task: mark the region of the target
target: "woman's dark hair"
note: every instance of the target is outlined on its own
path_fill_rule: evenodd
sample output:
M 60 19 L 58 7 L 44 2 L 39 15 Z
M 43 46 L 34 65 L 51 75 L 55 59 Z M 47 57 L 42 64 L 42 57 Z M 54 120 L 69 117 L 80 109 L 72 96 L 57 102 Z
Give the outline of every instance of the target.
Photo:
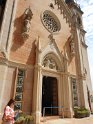
M 9 106 L 13 103 L 15 103 L 15 100 L 11 99 L 10 99 L 7 105 L 8 106 Z

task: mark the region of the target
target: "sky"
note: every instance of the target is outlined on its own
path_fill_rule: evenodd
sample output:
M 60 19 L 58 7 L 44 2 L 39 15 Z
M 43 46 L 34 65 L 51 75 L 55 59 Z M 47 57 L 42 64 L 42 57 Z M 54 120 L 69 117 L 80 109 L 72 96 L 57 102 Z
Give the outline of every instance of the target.
M 90 69 L 90 72 L 92 84 L 92 90 L 93 88 L 93 0 L 76 0 L 79 5 L 80 3 L 81 10 L 84 12 L 83 17 L 84 28 L 87 33 L 86 34 L 86 43 L 88 46 L 87 51 L 88 49 L 88 57 Z

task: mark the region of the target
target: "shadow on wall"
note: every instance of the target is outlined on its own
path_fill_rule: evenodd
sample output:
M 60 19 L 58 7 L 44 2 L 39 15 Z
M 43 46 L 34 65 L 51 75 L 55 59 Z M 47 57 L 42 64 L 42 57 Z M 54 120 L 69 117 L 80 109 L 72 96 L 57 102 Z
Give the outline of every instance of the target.
M 23 36 L 22 38 L 22 34 L 23 20 L 24 22 L 23 17 L 25 15 L 21 15 L 20 17 L 15 19 L 14 24 L 14 28 L 13 39 L 13 43 L 11 49 L 11 51 L 15 52 L 16 51 L 21 48 L 21 47 L 25 44 L 23 43 L 28 41 L 24 41 Z M 28 50 L 27 51 L 26 53 L 28 53 L 24 55 L 24 60 L 26 56 L 27 61 L 26 59 L 25 62 L 26 60 L 26 64 L 30 64 L 34 65 L 35 64 L 36 50 L 36 45 L 35 44 L 36 40 L 35 39 L 32 43 L 31 41 L 31 48 L 26 49 L 28 48 L 25 46 L 24 49 L 25 47 L 27 48 L 23 50 L 22 48 L 22 52 L 25 53 L 24 50 Z
M 70 44 L 69 37 L 64 46 L 64 55 L 68 61 L 68 66 L 70 64 L 73 58 L 73 56 L 71 56 Z
M 32 110 L 32 101 L 33 93 L 33 89 L 34 75 L 34 69 L 27 69 L 26 71 L 26 75 L 24 79 L 24 92 L 25 92 L 23 96 L 24 101 L 23 104 L 23 111 L 27 113 L 28 113 L 28 110 L 31 114 Z M 27 99 L 27 95 L 29 95 L 30 93 L 30 97 L 28 98 Z M 31 124 L 32 124 L 32 123 L 31 122 Z
M 11 50 L 14 51 L 15 51 L 23 45 L 24 43 L 23 39 L 21 33 L 22 35 L 22 31 L 23 19 L 23 15 L 19 16 L 21 17 L 15 19 L 14 23 L 14 27 L 13 40 L 13 44 Z
M 32 43 L 32 47 L 29 52 L 30 53 L 27 60 L 26 64 L 30 64 L 34 65 L 36 60 L 36 43 L 35 45 L 36 41 L 35 39 Z

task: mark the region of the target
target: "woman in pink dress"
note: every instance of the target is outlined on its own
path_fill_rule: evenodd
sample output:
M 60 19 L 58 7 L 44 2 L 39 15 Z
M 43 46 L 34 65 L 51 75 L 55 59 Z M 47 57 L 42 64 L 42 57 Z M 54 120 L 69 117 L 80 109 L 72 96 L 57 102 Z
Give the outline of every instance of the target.
M 12 99 L 11 98 L 4 110 L 4 114 L 2 120 L 3 120 L 3 124 L 13 124 L 14 122 L 14 105 L 15 101 Z

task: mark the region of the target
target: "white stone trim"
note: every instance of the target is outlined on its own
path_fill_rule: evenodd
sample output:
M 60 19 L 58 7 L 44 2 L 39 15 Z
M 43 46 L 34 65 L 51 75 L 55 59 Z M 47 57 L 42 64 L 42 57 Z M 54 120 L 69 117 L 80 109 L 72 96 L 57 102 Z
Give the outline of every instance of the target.
M 64 59 L 63 61 L 64 58 L 62 54 L 60 52 L 55 41 L 56 40 L 50 41 L 50 39 L 48 43 L 44 48 L 40 49 L 40 52 L 38 52 L 39 48 L 40 44 L 40 41 L 39 44 L 38 42 L 39 46 L 36 47 L 38 47 L 37 50 L 37 57 L 36 61 L 38 62 L 35 62 L 39 64 L 42 65 L 43 60 L 45 57 L 45 56 L 49 55 L 56 61 L 57 65 L 60 69 L 60 71 L 64 71 L 65 66 L 64 63 Z
M 4 70 L 4 75 L 2 83 L 3 83 L 2 90 L 0 96 L 1 96 L 0 101 L 0 113 L 2 111 L 2 107 L 3 95 L 5 91 L 6 78 L 8 70 L 8 67 L 5 65 L 3 66 Z
M 0 50 L 2 51 L 7 55 L 6 51 L 7 45 L 9 39 L 10 31 L 12 20 L 12 19 L 14 8 L 15 4 L 14 6 L 15 2 L 16 1 L 18 0 L 7 0 L 5 8 L 5 10 L 3 18 L 1 30 L 0 41 L 1 41 L 0 46 Z
M 62 106 L 61 103 L 62 105 L 61 101 L 61 97 L 60 93 L 61 89 L 61 75 L 55 72 L 55 74 L 52 70 L 52 72 L 49 70 L 42 70 L 41 76 L 42 74 L 42 78 L 43 80 L 43 76 L 53 77 L 57 79 L 58 91 L 58 106 Z M 57 110 L 60 111 L 60 108 Z M 41 83 L 42 83 L 42 82 L 41 81 Z
M 26 69 L 34 69 L 35 66 L 33 65 L 27 65 L 22 63 L 6 60 L 8 59 L 1 59 L 0 62 L 0 64 L 8 66 L 15 68 L 16 67 Z

